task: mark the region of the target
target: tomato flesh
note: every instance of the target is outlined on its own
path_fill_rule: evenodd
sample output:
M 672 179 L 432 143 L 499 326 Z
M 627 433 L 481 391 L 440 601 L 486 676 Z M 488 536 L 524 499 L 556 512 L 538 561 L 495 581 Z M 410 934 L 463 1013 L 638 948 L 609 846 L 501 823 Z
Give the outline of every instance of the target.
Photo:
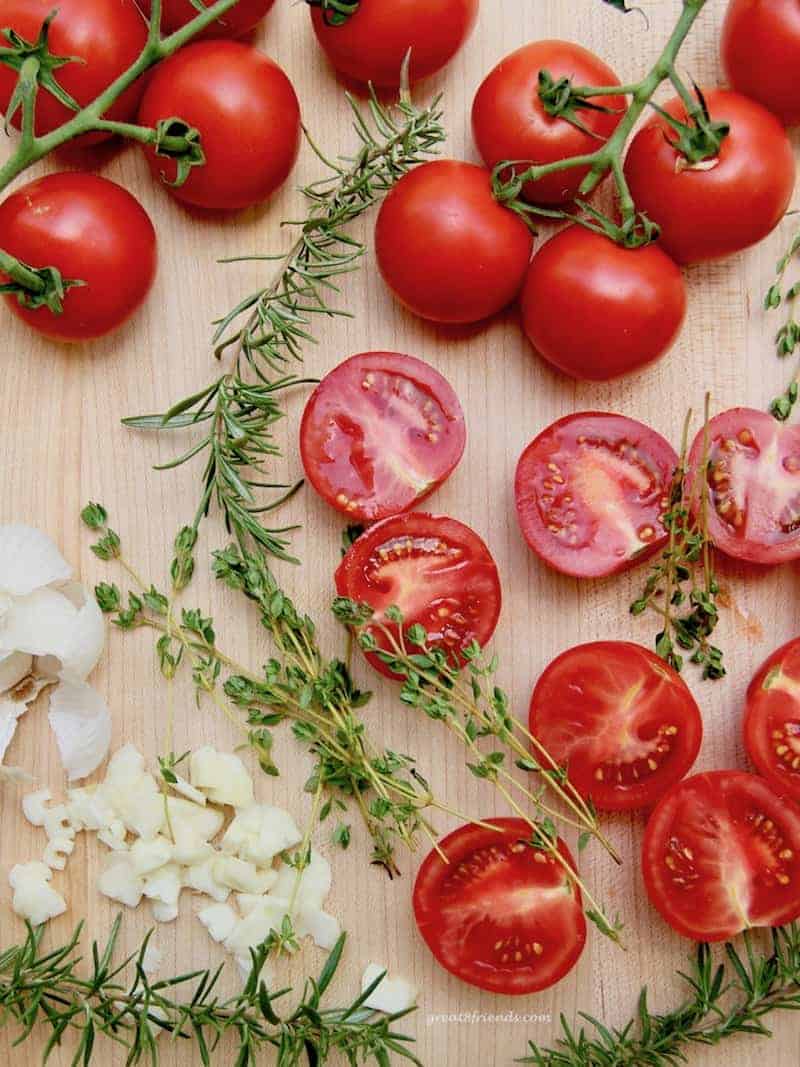
M 800 809 L 790 799 L 775 792 L 764 779 L 740 771 L 720 771 L 698 774 L 679 783 L 659 803 L 648 822 L 643 847 L 643 873 L 650 900 L 676 932 L 694 940 L 709 942 L 726 940 L 751 927 L 783 925 L 800 917 Z
M 376 224 L 375 239 L 377 261 L 386 284 L 407 308 L 422 318 L 441 323 L 462 324 L 480 321 L 502 310 L 518 295 L 530 258 L 533 236 L 520 218 L 497 202 L 492 193 L 490 171 L 477 165 L 451 160 L 438 160 L 415 167 L 394 186 L 381 207 Z
M 154 280 L 157 260 L 155 231 L 144 209 L 125 189 L 103 178 L 85 173 L 57 173 L 38 179 L 16 190 L 0 206 L 0 231 L 5 250 L 35 268 L 56 267 L 65 280 L 81 280 L 86 284 L 66 289 L 62 314 L 54 314 L 48 308 L 29 309 L 20 305 L 15 295 L 7 296 L 7 304 L 15 314 L 44 335 L 60 340 L 77 341 L 100 337 L 119 327 L 142 303 Z
M 564 768 L 574 789 L 601 810 L 616 811 L 649 807 L 689 771 L 698 754 L 702 739 L 702 722 L 698 706 L 681 677 L 653 652 L 631 642 L 601 641 L 574 647 L 556 658 L 545 670 L 534 689 L 530 707 L 530 729 L 559 767 Z
M 689 264 L 728 256 L 761 241 L 780 222 L 791 200 L 797 171 L 791 144 L 779 121 L 758 102 L 727 90 L 712 90 L 704 93 L 712 120 L 730 122 L 730 132 L 723 140 L 718 157 L 689 167 L 681 166 L 685 159 L 674 146 L 675 134 L 660 114 L 651 119 L 633 139 L 625 163 L 625 174 L 637 206 L 661 227 L 659 245 L 680 264 Z M 666 112 L 684 122 L 686 117 L 684 105 L 677 98 L 664 105 Z
M 372 522 L 410 509 L 445 480 L 460 460 L 467 439 L 462 409 L 449 383 L 431 366 L 413 357 L 391 352 L 371 352 L 353 356 L 328 374 L 310 397 L 303 416 L 300 433 L 302 459 L 308 479 L 324 500 L 354 520 Z
M 585 129 L 581 129 L 563 117 L 549 116 L 539 94 L 539 74 L 545 69 L 556 82 L 569 77 L 575 85 L 609 86 L 619 84 L 619 79 L 605 63 L 581 46 L 568 41 L 547 40 L 529 43 L 506 57 L 490 73 L 478 89 L 472 108 L 472 126 L 477 147 L 487 167 L 493 168 L 505 160 L 545 164 L 595 151 L 599 141 L 609 138 L 622 118 L 626 102 L 623 96 L 590 97 L 588 102 L 606 110 L 580 109 L 576 115 Z M 524 185 L 523 196 L 532 203 L 561 204 L 574 200 L 589 168 L 579 167 L 552 174 Z
M 708 461 L 704 477 L 709 500 L 709 532 L 716 547 L 731 557 L 755 563 L 775 564 L 800 558 L 800 427 L 780 423 L 764 411 L 736 407 L 718 415 L 708 424 Z M 702 429 L 696 437 L 689 458 L 689 480 L 693 488 L 693 503 L 696 510 L 702 506 L 703 466 L 705 439 Z
M 405 630 L 417 622 L 426 629 L 431 647 L 441 648 L 460 658 L 460 652 L 474 641 L 483 646 L 489 641 L 496 627 L 501 607 L 501 591 L 497 567 L 487 547 L 473 530 L 454 519 L 421 513 L 410 513 L 385 519 L 368 529 L 350 548 L 335 575 L 338 594 L 373 607 L 375 624 L 383 624 L 396 638 L 399 634 L 398 625 L 386 619 L 386 608 L 398 607 L 403 614 Z M 375 652 L 366 657 L 382 673 L 390 677 L 396 676 Z M 372 625 L 371 630 L 382 650 L 391 648 L 388 638 Z
M 531 846 L 531 829 L 522 819 L 492 818 L 485 820 L 502 832 L 496 832 L 474 824 L 463 826 L 439 843 L 447 862 L 433 849 L 421 866 L 414 888 L 413 903 L 417 927 L 439 965 L 466 983 L 494 993 L 519 996 L 543 990 L 558 982 L 576 965 L 586 941 L 586 927 L 580 893 L 556 858 Z M 565 844 L 559 841 L 559 851 L 574 871 L 574 861 Z
M 563 373 L 579 380 L 605 381 L 642 368 L 664 355 L 678 336 L 687 309 L 684 281 L 676 264 L 654 243 L 638 249 L 625 249 L 607 237 L 573 224 L 551 238 L 534 255 L 525 279 L 521 297 L 524 332 L 540 356 Z
M 50 26 L 48 42 L 50 52 L 55 56 L 74 57 L 78 61 L 67 63 L 56 70 L 55 76 L 60 86 L 82 106 L 87 106 L 135 62 L 146 44 L 148 28 L 133 0 L 26 0 L 4 0 L 0 6 L 0 29 L 13 29 L 30 44 L 37 40 L 45 19 L 56 10 L 56 16 Z M 47 134 L 73 118 L 75 113 L 45 89 L 40 89 L 36 100 L 35 131 L 37 135 Z M 112 121 L 126 122 L 133 120 L 144 86 L 141 80 L 126 89 L 103 116 Z M 0 114 L 5 114 L 17 83 L 18 72 L 0 63 Z M 99 132 L 82 136 L 75 143 L 85 146 L 107 140 L 112 134 Z M 12 123 L 19 129 L 22 114 L 18 110 Z M 6 48 L 9 44 L 3 37 L 2 44 Z
M 668 506 L 670 485 L 679 458 L 665 439 L 641 422 L 619 415 L 586 411 L 562 418 L 543 431 L 523 452 L 516 471 L 515 491 L 518 520 L 528 544 L 547 564 L 562 573 L 578 577 L 599 577 L 623 571 L 662 548 L 668 536 L 661 519 Z
M 795 638 L 774 652 L 761 667 L 750 684 L 747 694 L 747 708 L 744 720 L 744 738 L 748 754 L 760 773 L 764 775 L 776 789 L 800 800 L 800 638 Z
M 199 207 L 218 210 L 239 210 L 264 201 L 287 180 L 298 154 L 301 134 L 299 104 L 291 82 L 278 65 L 255 49 L 236 41 L 208 41 L 183 48 L 157 67 L 144 95 L 139 114 L 140 123 L 153 127 L 161 120 L 177 116 L 199 130 L 206 163 L 192 168 L 184 185 L 165 187 L 177 200 Z M 143 148 L 152 173 L 157 180 L 173 182 L 177 172 L 177 161 L 155 153 L 151 146 Z
M 460 49 L 470 35 L 478 16 L 479 0 L 364 0 L 356 12 L 341 25 L 330 25 L 319 5 L 311 8 L 312 24 L 318 41 L 337 72 L 361 84 L 371 83 L 382 88 L 396 88 L 400 86 L 401 71 L 407 52 L 411 51 L 409 72 L 412 82 L 427 77 L 444 67 Z
M 723 26 L 721 46 L 723 66 L 730 82 L 737 91 L 757 101 L 777 115 L 783 123 L 790 126 L 800 123 L 800 87 L 797 76 L 800 65 L 800 4 L 795 0 L 731 0 Z
M 196 41 L 221 37 L 236 38 L 251 32 L 265 16 L 273 5 L 274 0 L 239 0 L 226 14 L 212 22 L 208 28 L 192 39 Z M 200 12 L 191 0 L 163 0 L 161 28 L 164 34 L 173 33 L 194 19 Z M 151 0 L 140 0 L 142 8 L 149 17 L 152 6 Z M 212 6 L 212 0 L 203 0 L 204 6 L 208 7 Z

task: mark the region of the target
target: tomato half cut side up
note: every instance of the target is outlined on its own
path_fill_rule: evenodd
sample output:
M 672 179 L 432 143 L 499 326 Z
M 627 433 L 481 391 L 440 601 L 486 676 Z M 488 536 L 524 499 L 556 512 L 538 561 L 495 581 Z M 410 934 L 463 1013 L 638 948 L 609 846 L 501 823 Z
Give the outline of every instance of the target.
M 710 419 L 706 433 L 701 429 L 693 444 L 689 459 L 689 477 L 693 507 L 697 510 L 703 506 L 703 479 L 707 488 L 709 535 L 718 549 L 731 557 L 753 563 L 776 564 L 800 558 L 800 426 L 780 423 L 764 411 L 735 407 Z
M 328 374 L 312 394 L 305 409 L 300 430 L 301 455 L 309 482 L 328 503 L 356 521 L 370 523 L 412 508 L 448 477 L 462 457 L 466 441 L 464 417 L 458 398 L 448 382 L 433 367 L 414 357 L 391 352 L 370 352 L 352 356 Z
M 556 658 L 545 670 L 534 689 L 530 707 L 530 730 L 560 767 L 564 768 L 573 787 L 600 810 L 617 811 L 650 807 L 691 769 L 699 753 L 703 731 L 699 707 L 681 677 L 654 653 L 632 642 L 600 641 L 574 647 Z
M 599 577 L 621 572 L 657 552 L 668 538 L 661 519 L 668 508 L 671 483 L 679 461 L 676 452 L 662 436 L 637 420 L 610 413 L 585 412 L 563 417 L 543 431 L 524 451 L 517 467 L 515 485 L 516 507 L 521 529 L 530 547 L 553 569 L 575 577 Z
M 380 649 L 391 650 L 391 640 L 379 627 L 385 627 L 396 641 L 399 636 L 399 626 L 386 618 L 386 609 L 397 606 L 402 614 L 404 631 L 418 623 L 427 631 L 429 646 L 450 652 L 456 660 L 463 660 L 462 651 L 474 641 L 484 647 L 495 631 L 501 607 L 501 589 L 497 567 L 486 545 L 472 529 L 454 519 L 422 513 L 410 513 L 385 519 L 368 529 L 349 549 L 335 575 L 338 594 L 371 606 L 375 614 L 370 629 Z M 375 651 L 366 655 L 373 667 L 388 677 L 397 677 Z
M 795 638 L 775 651 L 763 664 L 748 687 L 746 711 L 744 722 L 744 739 L 748 754 L 760 773 L 766 777 L 774 787 L 800 801 L 800 638 Z
M 414 886 L 413 905 L 417 927 L 432 953 L 442 967 L 466 983 L 494 993 L 520 996 L 546 989 L 562 979 L 577 964 L 587 938 L 580 891 L 555 857 L 531 846 L 531 829 L 522 819 L 492 818 L 485 820 L 501 832 L 473 824 L 463 826 L 439 843 L 449 863 L 434 849 L 423 862 Z M 575 863 L 565 844 L 559 840 L 558 848 L 572 871 Z
M 787 797 L 776 792 L 765 779 L 740 771 L 716 771 L 696 775 L 676 785 L 658 804 L 647 825 L 643 847 L 643 874 L 649 897 L 664 919 L 679 933 L 698 942 L 726 941 L 748 928 L 784 925 L 800 917 L 800 808 Z

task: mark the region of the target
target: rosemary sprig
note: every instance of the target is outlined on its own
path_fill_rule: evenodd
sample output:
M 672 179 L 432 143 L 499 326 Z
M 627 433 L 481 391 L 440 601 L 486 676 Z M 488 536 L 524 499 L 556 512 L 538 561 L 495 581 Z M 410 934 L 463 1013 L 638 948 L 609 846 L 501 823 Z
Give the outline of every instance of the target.
M 214 503 L 243 553 L 258 548 L 281 559 L 290 559 L 286 535 L 292 528 L 267 529 L 259 516 L 280 506 L 300 485 L 275 484 L 265 465 L 280 453 L 272 432 L 275 422 L 284 415 L 280 400 L 285 391 L 308 382 L 286 371 L 288 363 L 301 360 L 303 344 L 313 343 L 313 319 L 319 316 L 345 316 L 349 313 L 331 303 L 331 296 L 338 293 L 338 278 L 358 269 L 366 247 L 348 232 L 350 225 L 380 200 L 410 168 L 435 151 L 444 138 L 438 97 L 427 108 L 416 108 L 405 89 L 394 109 L 382 105 L 373 92 L 364 109 L 348 94 L 359 149 L 353 156 L 329 160 L 305 132 L 310 145 L 326 169 L 325 175 L 302 190 L 309 211 L 304 219 L 283 223 L 299 231 L 289 251 L 275 255 L 256 255 L 239 259 L 279 261 L 270 283 L 244 298 L 217 323 L 213 341 L 219 358 L 231 347 L 235 350 L 234 366 L 202 390 L 183 399 L 162 414 L 131 417 L 122 421 L 130 428 L 153 431 L 199 429 L 199 435 L 187 450 L 159 469 L 173 469 L 202 454 L 206 456 L 198 508 L 189 529 L 195 534 Z M 259 498 L 261 489 L 279 493 L 264 505 Z
M 739 952 L 731 943 L 725 946 L 727 961 L 715 964 L 711 947 L 699 944 L 691 973 L 679 975 L 689 987 L 689 999 L 667 1014 L 650 1013 L 646 987 L 640 994 L 636 1016 L 619 1029 L 609 1027 L 590 1015 L 581 1012 L 581 1018 L 590 1025 L 576 1030 L 561 1016 L 562 1035 L 553 1048 L 543 1049 L 531 1041 L 528 1055 L 518 1062 L 544 1067 L 671 1067 L 687 1061 L 686 1052 L 693 1045 L 718 1045 L 728 1037 L 745 1034 L 771 1036 L 764 1018 L 773 1012 L 800 1010 L 800 924 L 771 930 L 771 951 L 767 954 L 756 951 L 751 933 L 744 934 L 744 952 Z
M 277 1050 L 276 1064 L 282 1067 L 327 1063 L 334 1053 L 344 1056 L 351 1064 L 374 1062 L 382 1067 L 389 1063 L 390 1054 L 418 1065 L 408 1046 L 412 1039 L 393 1028 L 406 1013 L 380 1017 L 362 1006 L 383 976 L 346 1008 L 323 1008 L 323 999 L 339 966 L 346 938 L 342 934 L 317 979 L 308 979 L 299 1006 L 281 1016 L 276 1005 L 291 990 L 269 991 L 261 976 L 270 947 L 266 944 L 251 952 L 252 971 L 241 993 L 226 999 L 215 992 L 224 967 L 150 981 L 143 968 L 149 933 L 138 950 L 120 962 L 114 962 L 122 919 L 117 916 L 105 946 L 93 944 L 89 974 L 80 973 L 82 923 L 63 946 L 45 950 L 42 945 L 44 927 L 29 928 L 25 942 L 0 952 L 0 1004 L 3 1010 L 2 1025 L 16 1021 L 22 1029 L 14 1044 L 21 1045 L 40 1025 L 51 1031 L 42 1053 L 43 1063 L 68 1034 L 76 1039 L 73 1067 L 107 1061 L 107 1052 L 96 1039 L 102 1035 L 127 1049 L 127 1063 L 149 1062 L 154 1067 L 159 1063 L 158 1038 L 162 1032 L 193 1045 L 197 1062 L 209 1067 L 221 1040 L 229 1034 L 237 1044 L 233 1060 L 228 1049 L 218 1058 L 239 1067 L 255 1067 L 267 1051 Z M 133 967 L 133 977 L 126 981 L 126 971 Z M 186 991 L 182 999 L 176 999 L 176 990 Z
M 496 658 L 486 659 L 477 643 L 464 649 L 465 668 L 441 650 L 430 646 L 427 633 L 420 624 L 404 627 L 402 613 L 395 607 L 384 612 L 390 625 L 374 621 L 372 607 L 339 597 L 332 608 L 339 621 L 356 632 L 361 649 L 377 656 L 403 681 L 400 699 L 408 707 L 419 710 L 433 720 L 444 723 L 465 747 L 470 761 L 467 765 L 473 776 L 490 783 L 518 817 L 528 822 L 535 846 L 548 852 L 564 867 L 574 883 L 580 887 L 587 901 L 587 917 L 608 937 L 619 944 L 622 925 L 617 917 L 611 921 L 579 876 L 557 848 L 559 822 L 579 830 L 579 851 L 594 836 L 618 863 L 620 858 L 601 830 L 594 807 L 576 792 L 566 775 L 542 745 L 510 711 L 508 696 L 494 681 L 498 665 Z M 518 769 L 538 776 L 542 785 L 533 791 L 508 769 L 511 762 Z M 499 747 L 487 754 L 477 742 L 491 737 Z M 561 801 L 562 809 L 552 807 L 552 797 Z
M 668 533 L 668 544 L 651 568 L 642 593 L 630 606 L 631 615 L 638 616 L 652 609 L 662 618 L 662 626 L 655 638 L 655 651 L 679 673 L 683 668 L 684 657 L 679 650 L 691 653 L 690 662 L 702 667 L 702 678 L 717 680 L 726 675 L 722 651 L 709 641 L 719 621 L 718 593 L 719 589 L 713 565 L 713 545 L 708 534 L 708 484 L 705 474 L 708 461 L 709 443 L 707 438 L 710 398 L 706 396 L 703 460 L 695 474 L 701 485 L 690 484 L 687 463 L 689 433 L 693 412 L 688 412 L 684 423 L 680 459 L 670 487 L 668 508 L 661 521 Z
M 764 306 L 767 311 L 783 309 L 785 316 L 785 321 L 776 333 L 775 340 L 777 354 L 782 359 L 792 355 L 800 348 L 800 315 L 798 311 L 798 302 L 800 298 L 800 279 L 787 286 L 786 276 L 790 266 L 800 253 L 800 229 L 791 239 L 788 247 L 777 263 L 775 277 L 765 297 Z M 791 415 L 800 393 L 797 373 L 784 392 L 770 404 L 770 413 L 780 421 L 786 421 Z

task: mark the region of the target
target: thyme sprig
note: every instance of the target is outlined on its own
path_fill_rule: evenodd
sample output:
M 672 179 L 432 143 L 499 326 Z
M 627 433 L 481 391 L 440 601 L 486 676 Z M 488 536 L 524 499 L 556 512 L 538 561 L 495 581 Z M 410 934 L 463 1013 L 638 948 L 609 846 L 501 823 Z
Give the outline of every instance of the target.
M 720 591 L 713 564 L 713 547 L 708 530 L 709 489 L 706 474 L 709 453 L 708 428 L 710 399 L 707 395 L 705 404 L 704 445 L 702 461 L 690 482 L 687 462 L 689 433 L 693 412 L 688 412 L 684 423 L 680 459 L 669 490 L 668 507 L 661 521 L 668 534 L 668 543 L 650 570 L 641 595 L 630 606 L 631 615 L 639 616 L 652 609 L 661 617 L 662 625 L 655 638 L 655 651 L 679 673 L 685 664 L 682 652 L 690 652 L 690 662 L 701 667 L 703 679 L 718 680 L 726 675 L 723 651 L 709 641 L 719 621 L 718 595 Z
M 620 858 L 600 828 L 595 810 L 573 787 L 566 774 L 535 736 L 510 712 L 508 695 L 495 683 L 498 660 L 486 658 L 477 642 L 463 650 L 464 666 L 444 651 L 430 646 L 427 633 L 420 624 L 405 627 L 402 613 L 395 607 L 384 612 L 389 625 L 375 620 L 372 607 L 339 597 L 332 606 L 337 619 L 356 633 L 359 645 L 366 652 L 377 656 L 403 682 L 400 699 L 407 707 L 419 710 L 435 721 L 444 723 L 464 746 L 468 755 L 467 767 L 476 778 L 490 783 L 515 814 L 530 826 L 534 846 L 550 853 L 581 889 L 587 901 L 586 915 L 603 934 L 619 944 L 622 925 L 618 918 L 611 920 L 558 848 L 558 822 L 578 830 L 580 852 L 595 837 L 618 863 Z M 510 766 L 537 776 L 542 784 L 534 791 L 511 772 Z M 491 737 L 498 747 L 487 753 L 478 743 Z M 552 806 L 553 797 L 561 801 L 562 809 Z
M 757 951 L 752 933 L 745 933 L 743 952 L 730 943 L 725 946 L 726 961 L 716 964 L 711 947 L 700 944 L 690 973 L 678 975 L 689 988 L 689 997 L 677 1008 L 665 1014 L 650 1013 L 647 988 L 641 991 L 636 1016 L 621 1028 L 612 1028 L 584 1012 L 580 1017 L 589 1026 L 576 1029 L 561 1015 L 562 1034 L 552 1048 L 543 1049 L 531 1041 L 528 1055 L 518 1062 L 542 1067 L 668 1067 L 687 1062 L 687 1050 L 695 1045 L 716 1046 L 729 1037 L 743 1034 L 772 1036 L 764 1019 L 773 1012 L 800 1010 L 800 925 L 794 924 L 771 931 L 771 950 L 767 953 Z
M 104 1036 L 127 1050 L 127 1063 L 159 1064 L 158 1039 L 161 1033 L 193 1045 L 197 1062 L 207 1067 L 214 1061 L 250 1067 L 262 1061 L 266 1051 L 276 1050 L 278 1067 L 325 1064 L 335 1052 L 352 1064 L 373 1062 L 385 1067 L 391 1054 L 414 1064 L 420 1063 L 409 1049 L 411 1038 L 395 1030 L 395 1025 L 407 1012 L 383 1017 L 362 1006 L 383 976 L 345 1008 L 325 1008 L 322 1003 L 341 961 L 346 937 L 342 934 L 317 979 L 308 979 L 298 1006 L 282 1015 L 278 1004 L 291 990 L 270 991 L 261 976 L 269 949 L 268 945 L 251 950 L 252 969 L 242 992 L 226 999 L 216 991 L 225 965 L 215 970 L 196 971 L 152 981 L 143 970 L 149 934 L 133 954 L 119 962 L 115 961 L 122 920 L 117 916 L 105 945 L 93 944 L 88 973 L 83 974 L 80 947 L 82 923 L 64 945 L 50 949 L 43 948 L 43 927 L 29 928 L 25 942 L 0 952 L 0 1004 L 3 1010 L 2 1024 L 17 1023 L 21 1029 L 14 1046 L 24 1043 L 39 1026 L 51 1031 L 42 1052 L 43 1063 L 68 1035 L 76 1040 L 73 1067 L 107 1061 L 108 1053 L 97 1039 Z M 236 1044 L 232 1059 L 229 1045 L 217 1056 L 218 1045 L 229 1035 Z
M 794 354 L 800 347 L 800 279 L 787 285 L 787 274 L 790 267 L 800 255 L 800 229 L 793 236 L 786 250 L 777 263 L 775 277 L 766 294 L 764 304 L 765 310 L 770 311 L 780 309 L 784 311 L 785 320 L 775 335 L 776 350 L 779 357 L 783 359 Z M 799 374 L 795 374 L 784 393 L 774 399 L 770 406 L 770 413 L 781 422 L 789 419 L 800 394 Z
M 189 529 L 195 532 L 215 504 L 242 553 L 257 548 L 284 560 L 290 559 L 286 536 L 292 528 L 267 529 L 259 517 L 283 504 L 301 485 L 275 484 L 266 464 L 280 454 L 272 429 L 285 412 L 280 401 L 286 392 L 309 382 L 287 371 L 287 364 L 302 360 L 303 345 L 314 342 L 313 320 L 320 316 L 346 316 L 350 313 L 332 303 L 340 277 L 358 269 L 366 247 L 349 232 L 350 225 L 379 201 L 409 169 L 435 151 L 444 138 L 438 97 L 426 108 L 416 108 L 405 88 L 394 109 L 381 104 L 373 92 L 364 108 L 347 94 L 359 147 L 353 155 L 336 160 L 328 159 L 306 133 L 306 138 L 327 172 L 302 190 L 308 210 L 303 219 L 282 224 L 297 229 L 297 237 L 286 253 L 237 257 L 249 261 L 278 261 L 271 282 L 244 298 L 216 324 L 213 340 L 219 358 L 231 347 L 235 352 L 233 366 L 204 389 L 179 401 L 162 414 L 130 417 L 122 420 L 129 428 L 153 431 L 200 429 L 199 435 L 183 453 L 157 469 L 175 469 L 199 455 L 206 456 L 199 505 Z M 261 490 L 278 493 L 265 503 L 261 502 Z

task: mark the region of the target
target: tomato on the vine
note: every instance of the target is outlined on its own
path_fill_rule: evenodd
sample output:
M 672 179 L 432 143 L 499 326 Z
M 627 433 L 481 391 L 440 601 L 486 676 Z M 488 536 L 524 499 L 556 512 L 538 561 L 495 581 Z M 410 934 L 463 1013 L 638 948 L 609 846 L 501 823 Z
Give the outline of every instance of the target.
M 696 701 L 679 675 L 656 654 L 633 642 L 601 641 L 570 648 L 550 663 L 535 686 L 530 705 L 530 731 L 538 739 L 579 794 L 603 811 L 633 810 L 652 806 L 668 789 L 686 775 L 697 758 L 702 739 L 702 720 Z
M 762 665 L 752 680 L 747 692 L 747 704 L 744 722 L 744 738 L 748 754 L 760 773 L 764 775 L 776 789 L 789 794 L 800 802 L 800 638 L 795 638 L 775 651 Z
M 800 558 L 800 426 L 781 423 L 765 412 L 746 408 L 734 408 L 715 416 L 697 436 L 690 451 L 688 483 L 693 489 L 693 507 L 698 511 L 703 505 L 703 494 L 707 494 L 709 535 L 716 547 L 729 556 L 754 563 L 775 564 Z
M 386 616 L 387 608 L 398 607 L 403 615 L 403 632 L 420 623 L 428 635 L 428 644 L 460 658 L 463 649 L 475 642 L 484 647 L 494 633 L 501 609 L 501 588 L 496 564 L 483 540 L 471 529 L 455 519 L 422 513 L 410 513 L 388 518 L 372 526 L 353 543 L 335 574 L 338 595 L 369 605 L 374 613 L 369 628 L 379 649 L 392 651 L 392 640 L 399 637 L 399 625 Z M 396 677 L 376 652 L 369 652 L 367 658 L 383 675 Z
M 278 65 L 256 49 L 238 42 L 218 40 L 194 44 L 178 52 L 156 68 L 142 101 L 138 121 L 153 128 L 161 120 L 177 117 L 199 130 L 206 163 L 192 167 L 184 185 L 167 187 L 175 198 L 198 207 L 225 210 L 241 209 L 263 201 L 285 182 L 294 165 L 299 149 L 301 133 L 299 104 L 290 80 Z M 144 150 L 153 175 L 173 183 L 177 168 L 176 162 L 147 145 Z
M 413 904 L 417 928 L 439 964 L 462 981 L 493 993 L 522 996 L 546 989 L 561 980 L 576 965 L 586 942 L 586 925 L 580 891 L 557 858 L 531 844 L 531 827 L 520 818 L 491 818 L 483 820 L 501 831 L 469 823 L 444 838 L 423 862 L 414 885 Z M 572 871 L 576 865 L 567 847 L 560 839 L 557 848 Z
M 456 54 L 470 35 L 478 15 L 479 0 L 361 0 L 357 10 L 341 25 L 336 25 L 320 4 L 311 7 L 312 23 L 317 39 L 337 72 L 361 84 L 371 83 L 382 88 L 396 88 L 400 85 L 401 71 L 406 55 L 410 51 L 410 79 L 415 81 L 433 74 L 445 66 Z
M 452 160 L 439 160 L 420 165 L 404 176 L 390 191 L 379 211 L 375 234 L 376 258 L 385 282 L 403 304 L 420 317 L 439 323 L 463 324 L 476 322 L 495 314 L 512 302 L 518 293 L 530 259 L 533 238 L 522 219 L 502 205 L 493 197 L 490 172 L 481 166 Z
M 725 941 L 750 928 L 784 925 L 800 917 L 800 808 L 787 797 L 776 793 L 766 780 L 738 770 L 701 773 L 678 783 L 657 805 L 648 823 L 643 844 L 643 873 L 648 895 L 667 923 L 683 936 L 702 942 Z
M 46 18 L 56 12 L 49 29 L 48 48 L 52 55 L 76 60 L 58 67 L 53 75 L 60 86 L 81 106 L 87 106 L 137 60 L 147 41 L 147 25 L 133 0 L 30 0 L 0 0 L 0 28 L 12 29 L 29 43 L 36 42 Z M 36 100 L 35 130 L 38 135 L 47 134 L 71 119 L 75 112 L 56 98 L 47 88 L 41 87 Z M 127 122 L 134 117 L 144 86 L 141 80 L 128 87 L 103 116 L 109 120 Z M 5 114 L 17 83 L 19 72 L 0 62 L 0 113 Z M 99 132 L 85 135 L 75 143 L 86 145 L 95 144 L 108 138 L 111 134 Z M 22 114 L 18 110 L 12 120 L 19 127 Z
M 156 272 L 156 235 L 148 215 L 129 192 L 104 178 L 84 173 L 58 173 L 40 178 L 16 190 L 0 206 L 0 229 L 4 250 L 34 268 L 57 267 L 65 281 L 80 281 L 85 284 L 68 287 L 64 295 L 62 314 L 56 314 L 44 307 L 33 309 L 20 305 L 15 294 L 7 297 L 8 305 L 17 315 L 46 336 L 69 341 L 87 340 L 107 334 L 121 325 L 145 299 Z
M 800 123 L 800 8 L 797 0 L 731 0 L 723 26 L 721 45 L 723 68 L 733 88 L 763 104 L 788 126 Z
M 762 105 L 738 93 L 715 89 L 704 94 L 711 120 L 730 123 L 730 132 L 723 138 L 718 156 L 689 165 L 675 144 L 677 135 L 662 115 L 656 115 L 634 136 L 623 169 L 638 209 L 660 226 L 660 246 L 680 264 L 689 264 L 731 255 L 763 239 L 781 220 L 788 206 L 795 186 L 796 166 L 790 141 L 779 121 Z M 685 123 L 687 113 L 679 97 L 665 104 L 665 112 Z
M 601 381 L 629 373 L 657 360 L 671 347 L 679 332 L 685 316 L 687 292 L 678 266 L 654 243 L 630 250 L 603 235 L 575 223 L 551 238 L 534 254 L 523 287 L 521 301 L 524 328 L 530 342 L 542 357 L 565 374 L 578 379 Z
M 306 404 L 300 431 L 301 458 L 310 483 L 325 500 L 354 521 L 373 522 L 412 508 L 450 475 L 464 452 L 466 434 L 463 412 L 453 388 L 433 367 L 414 357 L 391 352 L 368 352 L 351 357 L 325 376 Z
M 661 519 L 669 505 L 670 486 L 679 457 L 663 436 L 636 420 L 610 413 L 585 412 L 563 417 L 544 430 L 529 444 L 519 460 L 515 481 L 516 508 L 521 529 L 530 547 L 553 569 L 577 577 L 599 577 L 620 572 L 645 559 L 663 547 L 668 536 Z
M 506 160 L 545 164 L 595 151 L 599 142 L 609 138 L 621 120 L 626 104 L 624 96 L 614 95 L 588 98 L 586 106 L 575 106 L 567 113 L 554 114 L 547 110 L 540 86 L 540 73 L 545 70 L 554 84 L 569 78 L 575 86 L 608 86 L 620 84 L 613 71 L 597 57 L 579 45 L 568 41 L 546 40 L 528 44 L 503 59 L 489 74 L 478 89 L 472 108 L 472 126 L 477 147 L 486 165 L 491 168 Z M 583 167 L 557 172 L 524 186 L 523 195 L 528 201 L 551 204 L 567 203 L 575 198 L 589 168 Z
M 249 33 L 265 17 L 275 0 L 239 0 L 232 8 L 192 40 L 202 40 L 221 37 L 236 38 Z M 194 19 L 200 12 L 195 0 L 163 0 L 161 26 L 164 33 L 173 33 Z M 152 0 L 139 0 L 144 11 L 149 17 L 152 7 Z M 200 0 L 205 7 L 211 7 L 217 0 Z

